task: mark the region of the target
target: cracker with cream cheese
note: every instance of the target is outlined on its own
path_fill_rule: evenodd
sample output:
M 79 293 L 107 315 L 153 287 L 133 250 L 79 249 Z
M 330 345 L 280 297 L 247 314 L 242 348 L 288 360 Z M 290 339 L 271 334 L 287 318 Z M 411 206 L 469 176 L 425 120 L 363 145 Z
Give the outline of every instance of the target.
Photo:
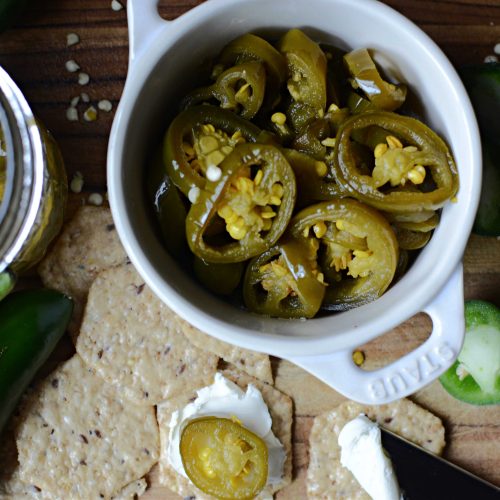
M 213 354 L 197 348 L 190 343 L 183 333 L 183 326 L 169 308 L 156 297 L 130 263 L 104 271 L 98 275 L 90 289 L 80 333 L 76 345 L 77 351 L 88 365 L 109 383 L 119 386 L 125 395 L 137 403 L 151 405 L 210 383 L 213 379 L 219 358 Z
M 362 413 L 380 425 L 436 454 L 440 454 L 445 446 L 444 428 L 440 419 L 407 399 L 403 399 L 393 403 L 379 406 L 366 406 L 350 401 L 345 402 L 333 410 L 316 417 L 312 426 L 309 443 L 309 450 L 310 459 L 307 474 L 307 493 L 310 500 L 319 499 L 324 500 L 338 498 L 346 498 L 360 500 L 370 500 L 369 495 L 363 490 L 350 471 L 340 464 L 340 448 L 338 444 L 338 435 L 345 424 Z
M 80 356 L 76 355 L 57 369 L 39 385 L 33 395 L 17 431 L 17 443 L 20 479 L 26 483 L 35 485 L 49 498 L 59 499 L 86 500 L 93 498 L 113 499 L 118 494 L 127 499 L 144 490 L 146 483 L 141 479 L 159 459 L 159 434 L 153 406 L 137 405 L 129 401 L 114 386 L 104 383 L 94 370 L 85 365 Z
M 119 265 L 127 261 L 127 256 L 119 240 L 112 217 L 110 209 L 105 207 L 82 206 L 65 226 L 53 247 L 38 267 L 39 274 L 45 286 L 63 292 L 74 299 L 74 312 L 68 328 L 74 341 L 77 336 L 88 292 L 91 284 L 99 272 L 105 269 Z
M 264 400 L 268 407 L 272 420 L 272 428 L 273 432 L 283 445 L 286 453 L 286 460 L 284 466 L 284 474 L 281 482 L 273 487 L 268 486 L 255 498 L 263 500 L 272 498 L 275 492 L 283 488 L 291 482 L 292 472 L 292 456 L 291 431 L 293 410 L 291 398 L 269 385 L 236 370 L 224 370 L 222 374 L 245 390 L 249 384 L 253 384 L 262 394 Z M 167 401 L 157 407 L 157 417 L 159 422 L 161 447 L 159 470 L 159 482 L 184 497 L 194 497 L 198 500 L 210 500 L 214 498 L 198 490 L 190 481 L 173 469 L 168 460 L 167 451 L 169 442 L 170 422 L 173 412 L 187 405 L 196 395 L 194 390 L 191 394 L 185 394 L 175 399 Z
M 227 362 L 232 364 L 238 369 L 269 384 L 273 384 L 273 379 L 270 359 L 268 355 L 266 354 L 238 347 L 215 338 L 203 332 L 182 319 L 178 319 L 183 325 L 183 332 L 192 344 L 201 349 L 204 349 L 217 355 Z

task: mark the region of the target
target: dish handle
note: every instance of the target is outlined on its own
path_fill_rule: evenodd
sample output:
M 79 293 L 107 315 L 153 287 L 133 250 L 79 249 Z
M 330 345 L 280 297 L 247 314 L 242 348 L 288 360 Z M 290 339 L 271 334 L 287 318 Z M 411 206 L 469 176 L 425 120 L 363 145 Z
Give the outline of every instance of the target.
M 157 32 L 170 23 L 159 15 L 158 10 L 158 0 L 127 0 L 127 17 L 129 37 L 129 71 L 138 56 L 150 43 L 157 36 Z
M 452 365 L 461 349 L 465 332 L 463 285 L 463 267 L 461 262 L 444 287 L 423 310 L 432 318 L 433 327 L 430 337 L 416 349 L 388 365 L 373 371 L 367 371 L 355 365 L 352 358 L 352 349 L 314 356 L 288 357 L 290 361 L 305 369 L 348 398 L 364 404 L 385 404 L 399 399 L 415 392 L 433 381 Z

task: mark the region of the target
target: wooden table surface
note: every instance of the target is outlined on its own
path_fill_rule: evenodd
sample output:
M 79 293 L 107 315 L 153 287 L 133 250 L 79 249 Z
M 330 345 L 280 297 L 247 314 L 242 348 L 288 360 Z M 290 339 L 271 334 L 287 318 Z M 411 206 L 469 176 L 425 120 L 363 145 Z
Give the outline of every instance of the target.
M 90 193 L 106 191 L 106 148 L 114 111 L 121 95 L 126 76 L 128 52 L 126 10 L 115 12 L 110 8 L 111 0 L 34 0 L 14 27 L 0 36 L 0 63 L 19 85 L 36 113 L 52 132 L 60 145 L 65 159 L 69 178 L 78 171 L 83 174 L 85 182 L 83 193 L 71 195 L 69 211 L 87 199 Z M 500 0 L 385 0 L 392 6 L 415 22 L 435 40 L 455 66 L 482 62 L 500 40 Z M 482 477 L 500 485 L 500 407 L 475 407 L 452 400 L 436 381 L 411 398 L 428 408 L 443 419 L 446 425 L 447 445 L 445 456 Z M 341 396 L 297 367 L 276 359 L 274 365 L 277 387 L 294 397 L 295 407 L 294 444 L 294 483 L 280 494 L 278 498 L 297 499 L 305 498 L 304 476 L 308 461 L 307 444 L 309 432 L 314 415 L 332 408 L 343 400 Z M 464 258 L 466 298 L 486 299 L 500 305 L 500 240 L 472 235 Z M 419 315 L 393 331 L 363 347 L 368 367 L 380 366 L 414 348 L 426 338 L 430 329 L 430 321 L 423 315 Z M 94 105 L 103 98 L 113 102 L 113 111 L 109 113 L 100 112 L 97 121 L 88 124 L 80 118 L 86 105 L 79 104 L 80 122 L 70 122 L 65 118 L 70 99 L 86 91 Z M 196 0 L 162 0 L 159 11 L 165 18 L 173 19 L 201 2 Z M 151 487 L 143 498 L 158 499 L 179 498 L 157 484 L 154 469 L 150 477 Z M 90 83 L 84 87 L 78 85 L 76 74 L 66 72 L 65 61 L 75 59 L 83 71 L 90 75 Z M 80 35 L 81 43 L 72 47 L 66 48 L 66 37 L 71 31 Z

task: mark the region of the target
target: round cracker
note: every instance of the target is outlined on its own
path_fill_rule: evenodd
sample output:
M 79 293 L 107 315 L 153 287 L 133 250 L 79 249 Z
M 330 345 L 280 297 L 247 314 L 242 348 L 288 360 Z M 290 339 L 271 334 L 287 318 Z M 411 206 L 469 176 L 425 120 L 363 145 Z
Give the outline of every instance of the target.
M 350 471 L 340 464 L 340 448 L 338 444 L 338 435 L 345 424 L 359 415 L 363 414 L 380 425 L 434 453 L 440 454 L 445 445 L 444 434 L 444 428 L 440 419 L 407 399 L 403 399 L 390 404 L 377 406 L 366 406 L 350 401 L 345 402 L 332 411 L 317 416 L 314 420 L 309 441 L 309 453 L 310 459 L 307 474 L 307 491 L 309 500 L 318 499 L 327 500 L 335 498 L 346 498 L 360 500 L 370 500 L 370 496 L 363 490 Z
M 227 362 L 232 364 L 238 369 L 269 384 L 273 384 L 273 379 L 270 359 L 268 355 L 266 354 L 242 348 L 222 341 L 203 332 L 180 318 L 179 319 L 183 325 L 183 332 L 191 343 L 200 348 L 206 350 L 215 354 Z
M 236 370 L 223 370 L 223 375 L 244 389 L 251 383 L 261 391 L 263 398 L 267 405 L 272 419 L 272 428 L 273 432 L 283 445 L 286 453 L 286 460 L 284 466 L 284 474 L 281 482 L 273 486 L 268 486 L 255 498 L 262 500 L 272 498 L 275 492 L 290 484 L 292 475 L 292 453 L 291 430 L 293 415 L 293 407 L 291 398 L 273 387 L 256 379 Z M 195 498 L 199 500 L 213 500 L 213 498 L 199 490 L 186 478 L 173 469 L 168 460 L 167 451 L 169 442 L 170 422 L 172 413 L 188 404 L 196 395 L 196 390 L 191 393 L 187 393 L 175 399 L 167 401 L 157 407 L 157 417 L 160 429 L 161 448 L 159 466 L 159 482 L 173 491 L 185 498 Z
M 20 477 L 24 482 L 34 485 L 56 498 L 87 499 L 111 498 L 132 482 L 141 478 L 157 462 L 159 453 L 159 435 L 153 406 L 135 405 L 129 401 L 114 387 L 103 383 L 93 370 L 85 365 L 80 356 L 76 355 L 62 365 L 43 381 L 32 396 L 32 401 L 19 427 L 17 441 Z
M 105 380 L 122 388 L 125 394 L 135 402 L 149 405 L 154 404 L 212 382 L 217 367 L 218 357 L 195 347 L 187 340 L 182 331 L 183 326 L 169 308 L 158 299 L 130 263 L 102 272 L 96 279 L 91 287 L 76 349 L 86 363 L 93 367 Z
M 61 234 L 54 245 L 38 267 L 38 272 L 45 286 L 63 292 L 74 299 L 74 310 L 71 322 L 68 328 L 74 340 L 77 336 L 89 288 L 98 273 L 105 269 L 119 265 L 127 261 L 127 256 L 120 242 L 112 217 L 110 209 L 106 207 L 83 206 L 76 212 L 74 216 L 65 226 Z

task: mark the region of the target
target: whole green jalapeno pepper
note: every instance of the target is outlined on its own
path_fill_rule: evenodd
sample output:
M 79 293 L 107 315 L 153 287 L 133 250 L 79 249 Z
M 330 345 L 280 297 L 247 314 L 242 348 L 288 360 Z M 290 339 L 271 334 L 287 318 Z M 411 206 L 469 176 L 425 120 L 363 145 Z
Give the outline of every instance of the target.
M 38 370 L 47 359 L 64 333 L 71 316 L 73 308 L 73 303 L 71 299 L 60 293 L 52 290 L 44 289 L 40 290 L 25 290 L 11 294 L 0 302 L 0 434 L 10 415 L 13 411 L 22 394 L 32 380 Z

